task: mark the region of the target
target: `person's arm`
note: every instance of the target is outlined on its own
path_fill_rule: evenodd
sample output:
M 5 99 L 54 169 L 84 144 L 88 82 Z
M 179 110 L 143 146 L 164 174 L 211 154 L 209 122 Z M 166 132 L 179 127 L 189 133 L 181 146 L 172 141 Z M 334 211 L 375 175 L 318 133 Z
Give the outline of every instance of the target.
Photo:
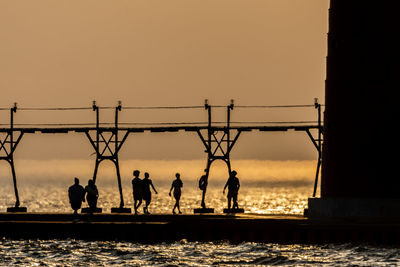
M 223 195 L 225 192 L 226 188 L 228 185 L 229 178 L 225 185 L 223 191 Z
M 173 182 L 172 184 L 169 192 L 169 196 L 171 196 L 171 192 L 173 188 Z
M 69 201 L 71 201 L 71 187 L 70 189 L 69 187 L 68 192 Z
M 158 194 L 158 193 L 155 188 L 152 182 L 150 182 L 150 184 L 156 194 Z

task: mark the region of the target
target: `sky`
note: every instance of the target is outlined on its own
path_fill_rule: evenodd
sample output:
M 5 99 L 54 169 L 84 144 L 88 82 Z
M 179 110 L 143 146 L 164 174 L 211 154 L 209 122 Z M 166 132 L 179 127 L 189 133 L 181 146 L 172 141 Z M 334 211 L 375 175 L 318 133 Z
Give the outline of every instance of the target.
M 227 105 L 232 98 L 237 105 L 270 105 L 313 104 L 314 98 L 319 98 L 323 104 L 326 57 L 326 42 L 328 23 L 328 0 L 176 0 L 52 1 L 0 1 L 0 107 L 11 107 L 15 101 L 19 107 L 90 107 L 93 99 L 101 106 L 115 106 L 120 99 L 123 106 L 153 106 L 202 105 L 207 98 L 212 105 Z M 232 158 L 266 160 L 308 160 L 317 158 L 316 150 L 304 132 L 269 133 L 243 133 L 232 153 Z M 139 159 L 172 160 L 205 158 L 204 147 L 195 133 L 180 132 L 167 134 L 149 133 L 130 135 L 121 152 L 121 159 Z M 86 159 L 93 157 L 91 145 L 83 134 L 72 133 L 59 135 L 25 134 L 14 156 L 23 159 Z M 194 121 L 205 121 L 207 117 L 205 110 L 187 111 L 144 111 L 121 110 L 120 119 L 125 122 Z M 233 110 L 232 120 L 245 121 L 277 121 L 316 120 L 315 109 L 305 110 Z M 18 111 L 15 115 L 15 123 L 60 122 L 94 122 L 93 111 L 73 112 L 38 112 Z M 101 120 L 112 122 L 113 114 L 110 110 L 101 112 Z M 8 123 L 10 113 L 0 110 L 0 123 Z M 224 109 L 214 114 L 216 120 L 225 120 Z

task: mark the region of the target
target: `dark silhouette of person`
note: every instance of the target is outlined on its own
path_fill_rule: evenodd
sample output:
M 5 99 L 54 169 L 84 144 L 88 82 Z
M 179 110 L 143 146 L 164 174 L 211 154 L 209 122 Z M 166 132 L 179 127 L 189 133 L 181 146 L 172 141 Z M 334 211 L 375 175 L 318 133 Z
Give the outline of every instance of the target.
M 145 206 L 143 209 L 144 213 L 146 214 L 150 214 L 148 210 L 148 208 L 151 202 L 151 194 L 150 185 L 156 194 L 158 194 L 158 193 L 154 187 L 153 183 L 152 182 L 150 178 L 149 180 L 149 173 L 146 172 L 145 175 L 144 179 L 142 180 L 143 190 L 143 198 L 145 201 Z
M 240 186 L 239 179 L 236 177 L 237 173 L 236 171 L 232 171 L 230 174 L 230 176 L 227 181 L 225 185 L 223 190 L 223 194 L 224 194 L 227 187 L 228 187 L 228 192 L 227 196 L 228 202 L 228 209 L 232 208 L 231 207 L 231 202 L 233 199 L 233 209 L 237 209 L 239 208 L 238 206 L 237 199 L 238 193 Z
M 74 179 L 74 185 L 70 186 L 68 190 L 69 200 L 71 207 L 74 211 L 74 214 L 77 214 L 77 210 L 81 208 L 82 202 L 83 201 L 84 203 L 85 199 L 85 191 L 83 187 L 79 184 L 79 180 L 76 176 Z
M 172 211 L 173 214 L 175 214 L 175 209 L 178 208 L 179 215 L 180 214 L 182 213 L 180 209 L 180 203 L 179 203 L 181 195 L 181 188 L 183 187 L 183 183 L 181 179 L 180 178 L 180 174 L 178 173 L 176 173 L 176 178 L 172 183 L 169 193 L 169 196 L 171 196 L 171 191 L 174 190 L 173 193 L 174 197 L 176 201 Z
M 134 201 L 134 210 L 136 215 L 137 213 L 137 211 L 141 204 L 142 204 L 143 194 L 143 188 L 142 179 L 139 178 L 140 172 L 139 170 L 134 170 L 133 173 L 134 178 L 132 180 L 133 197 Z
M 92 179 L 90 179 L 88 180 L 88 184 L 85 188 L 86 195 L 86 199 L 91 210 L 95 210 L 97 206 L 97 202 L 99 194 L 98 193 L 97 187 Z
M 202 196 L 201 207 L 205 209 L 206 208 L 205 201 L 205 196 L 207 188 L 208 183 L 208 179 L 207 175 L 203 175 L 199 180 L 199 189 L 202 190 Z

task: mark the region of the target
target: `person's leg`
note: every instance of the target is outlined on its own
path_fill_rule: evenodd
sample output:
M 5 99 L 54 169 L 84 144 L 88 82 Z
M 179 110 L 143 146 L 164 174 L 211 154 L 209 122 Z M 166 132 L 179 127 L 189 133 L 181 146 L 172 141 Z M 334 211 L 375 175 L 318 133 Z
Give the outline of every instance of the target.
M 205 188 L 202 192 L 202 200 L 201 204 L 202 208 L 206 208 L 205 202 L 205 198 L 206 190 Z
M 228 209 L 232 208 L 231 207 L 231 201 L 232 199 L 229 193 L 228 194 L 228 198 L 227 196 L 228 202 Z
M 177 206 L 179 214 L 181 214 L 182 213 L 180 209 L 180 202 L 179 204 L 180 200 L 179 198 L 177 201 Z
M 149 214 L 149 213 L 148 209 L 151 201 L 150 199 L 146 199 L 145 202 L 146 206 L 145 209 L 145 213 L 148 214 Z
M 93 200 L 91 198 L 87 198 L 87 202 L 89 206 L 90 209 L 93 209 Z
M 237 194 L 234 194 L 233 197 L 233 209 L 238 209 L 239 207 L 238 208 L 237 198 Z
M 76 202 L 72 202 L 74 203 L 71 203 L 71 207 L 74 211 L 74 214 L 77 214 L 77 210 L 81 208 L 81 203 Z
M 134 213 L 137 214 L 137 208 L 136 207 L 137 203 L 137 199 L 136 201 L 134 194 L 133 197 L 134 203 L 133 201 L 134 207 Z
M 134 199 L 134 213 L 137 214 L 137 201 L 138 200 Z
M 142 203 L 142 199 L 138 199 L 134 201 L 137 202 L 136 207 L 136 211 L 137 211 Z

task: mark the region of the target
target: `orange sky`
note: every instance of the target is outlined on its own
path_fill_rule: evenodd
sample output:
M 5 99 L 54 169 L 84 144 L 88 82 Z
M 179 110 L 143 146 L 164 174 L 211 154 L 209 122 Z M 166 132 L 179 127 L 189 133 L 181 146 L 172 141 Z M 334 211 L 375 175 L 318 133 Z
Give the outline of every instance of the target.
M 8 107 L 17 101 L 20 107 L 89 106 L 94 98 L 100 105 L 111 106 L 121 99 L 126 106 L 171 105 L 201 105 L 206 97 L 213 104 L 227 104 L 231 98 L 242 105 L 313 104 L 313 97 L 324 98 L 325 67 L 328 0 L 206 0 L 80 1 L 8 1 L 0 0 L 0 107 Z M 315 150 L 305 133 L 251 133 L 242 136 L 232 156 L 238 158 L 275 159 L 313 159 L 316 155 Z M 175 159 L 201 158 L 205 156 L 200 142 L 194 133 L 167 134 L 131 136 L 123 150 L 121 156 L 127 158 Z M 91 152 L 89 144 L 82 135 L 57 136 L 25 136 L 15 156 L 26 158 L 87 158 Z M 127 121 L 148 120 L 157 121 L 157 116 L 171 117 L 175 120 L 206 120 L 205 113 L 187 114 L 180 119 L 179 114 L 126 114 L 122 119 Z M 265 120 L 315 119 L 313 112 L 303 113 L 282 113 L 280 114 L 240 114 L 237 118 L 250 120 L 254 117 Z M 19 111 L 15 121 L 59 121 L 59 114 L 25 114 Z M 93 120 L 93 114 L 72 115 L 85 122 Z M 0 111 L 0 123 L 8 121 L 8 113 Z

